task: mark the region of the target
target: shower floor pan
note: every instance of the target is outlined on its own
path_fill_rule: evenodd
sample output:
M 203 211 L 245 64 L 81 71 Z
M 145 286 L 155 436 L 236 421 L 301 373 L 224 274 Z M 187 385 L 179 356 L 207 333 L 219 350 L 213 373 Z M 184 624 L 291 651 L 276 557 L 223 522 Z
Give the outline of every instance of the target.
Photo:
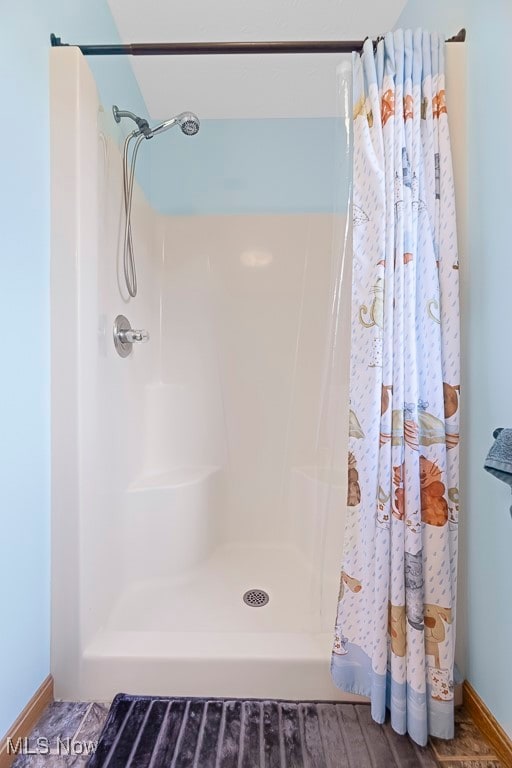
M 107 700 L 120 691 L 138 694 L 357 701 L 363 698 L 341 692 L 332 684 L 329 671 L 332 633 L 322 626 L 318 609 L 311 610 L 318 602 L 318 588 L 312 585 L 311 573 L 298 553 L 287 548 L 231 546 L 219 548 L 208 561 L 181 580 L 134 583 L 120 598 L 105 629 L 99 632 L 85 650 L 82 661 L 82 698 Z M 266 605 L 254 607 L 243 602 L 243 594 L 252 588 L 267 591 L 270 600 Z

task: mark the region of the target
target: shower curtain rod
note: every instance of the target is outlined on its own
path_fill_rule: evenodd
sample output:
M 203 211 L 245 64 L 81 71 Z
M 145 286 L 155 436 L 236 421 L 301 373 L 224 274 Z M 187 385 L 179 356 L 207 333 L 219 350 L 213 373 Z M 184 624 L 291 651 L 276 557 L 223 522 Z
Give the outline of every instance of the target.
M 223 54 L 275 54 L 304 53 L 308 54 L 333 53 L 349 53 L 361 50 L 365 41 L 283 41 L 229 42 L 142 43 L 110 45 L 76 45 L 84 55 L 132 55 L 136 56 L 153 55 L 200 55 Z M 466 38 L 466 29 L 462 29 L 456 34 L 445 42 L 464 42 Z M 62 43 L 60 38 L 51 33 L 50 39 L 52 47 L 69 47 L 70 44 Z

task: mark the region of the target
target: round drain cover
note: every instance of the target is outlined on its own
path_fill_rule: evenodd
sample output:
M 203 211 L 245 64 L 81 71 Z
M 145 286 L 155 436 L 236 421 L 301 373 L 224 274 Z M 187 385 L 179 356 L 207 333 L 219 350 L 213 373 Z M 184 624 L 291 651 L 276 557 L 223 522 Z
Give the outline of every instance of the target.
M 243 600 L 248 606 L 253 607 L 261 607 L 265 605 L 269 602 L 269 597 L 268 593 L 263 590 L 259 589 L 250 589 L 244 593 Z

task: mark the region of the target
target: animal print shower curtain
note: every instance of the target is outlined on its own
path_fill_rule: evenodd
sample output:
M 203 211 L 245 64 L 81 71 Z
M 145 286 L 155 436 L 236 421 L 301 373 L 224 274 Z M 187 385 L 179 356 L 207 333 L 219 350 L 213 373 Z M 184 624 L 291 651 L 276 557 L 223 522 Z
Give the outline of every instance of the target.
M 381 723 L 389 707 L 393 729 L 424 745 L 429 735 L 452 738 L 458 491 L 459 395 L 459 335 L 458 268 L 454 194 L 444 77 L 444 42 L 439 36 L 420 30 L 391 32 L 373 49 L 371 40 L 365 43 L 362 55 L 355 55 L 353 65 L 353 251 L 350 413 L 347 519 L 332 665 L 333 680 L 341 689 L 371 697 L 372 716 Z

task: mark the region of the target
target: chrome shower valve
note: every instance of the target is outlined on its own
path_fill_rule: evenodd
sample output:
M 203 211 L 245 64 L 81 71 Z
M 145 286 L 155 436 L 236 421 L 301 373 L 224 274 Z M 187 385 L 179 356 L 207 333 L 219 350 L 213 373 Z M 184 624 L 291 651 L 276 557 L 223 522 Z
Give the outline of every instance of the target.
M 121 357 L 126 357 L 131 353 L 132 349 L 133 343 L 143 343 L 149 341 L 149 334 L 147 330 L 141 329 L 140 330 L 132 329 L 129 321 L 124 315 L 118 315 L 114 323 L 113 335 L 115 348 Z
M 148 331 L 142 329 L 138 330 L 130 329 L 132 330 L 120 330 L 118 334 L 119 339 L 124 343 L 145 342 L 149 341 L 149 335 Z

